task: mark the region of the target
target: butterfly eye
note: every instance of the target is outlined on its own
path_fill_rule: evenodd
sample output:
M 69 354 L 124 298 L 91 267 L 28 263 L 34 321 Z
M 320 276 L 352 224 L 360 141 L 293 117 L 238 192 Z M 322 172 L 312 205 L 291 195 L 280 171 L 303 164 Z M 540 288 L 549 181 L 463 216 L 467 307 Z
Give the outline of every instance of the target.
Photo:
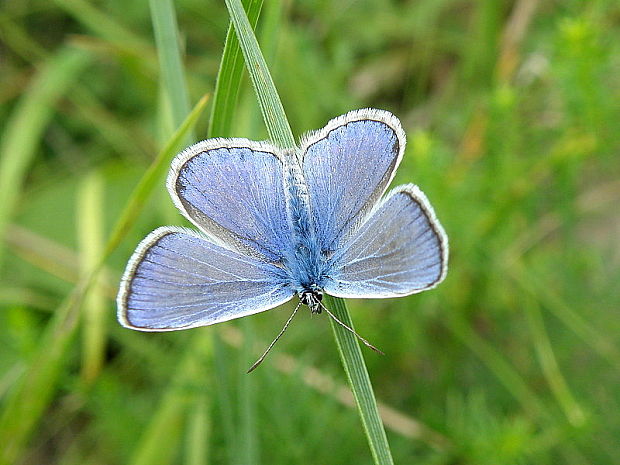
M 312 294 L 309 292 L 303 292 L 300 296 L 300 302 L 304 305 L 309 306 L 312 300 Z
M 301 303 L 311 308 L 311 309 L 315 309 L 318 307 L 318 303 L 322 301 L 323 297 L 323 292 L 318 289 L 314 289 L 310 291 L 305 291 L 301 293 L 299 298 Z

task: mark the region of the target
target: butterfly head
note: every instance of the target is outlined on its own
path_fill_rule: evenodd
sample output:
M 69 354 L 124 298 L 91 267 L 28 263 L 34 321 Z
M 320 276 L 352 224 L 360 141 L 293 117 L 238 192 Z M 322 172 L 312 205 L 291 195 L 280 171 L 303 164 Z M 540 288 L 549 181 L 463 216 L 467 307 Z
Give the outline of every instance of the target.
M 323 293 L 321 289 L 317 288 L 311 288 L 313 289 L 305 290 L 300 293 L 300 302 L 305 305 L 308 306 L 313 314 L 320 314 L 322 311 L 322 307 L 320 303 L 323 297 Z

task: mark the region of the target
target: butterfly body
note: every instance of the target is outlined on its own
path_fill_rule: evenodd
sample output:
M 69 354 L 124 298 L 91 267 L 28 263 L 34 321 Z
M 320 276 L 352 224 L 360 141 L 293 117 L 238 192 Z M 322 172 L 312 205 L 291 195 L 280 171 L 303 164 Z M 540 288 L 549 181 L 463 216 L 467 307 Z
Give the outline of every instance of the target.
M 288 173 L 284 177 L 285 189 L 288 193 L 286 199 L 291 235 L 290 246 L 284 255 L 285 261 L 284 265 L 288 272 L 291 286 L 300 297 L 305 292 L 311 293 L 318 290 L 322 291 L 324 284 L 326 265 L 325 260 L 320 251 L 309 203 L 309 196 L 297 158 L 294 154 L 289 154 L 285 168 Z
M 173 227 L 161 227 L 149 234 L 136 249 L 125 270 L 117 299 L 119 322 L 129 328 L 146 331 L 167 331 L 208 325 L 264 311 L 282 304 L 296 295 L 314 313 L 320 313 L 323 293 L 338 297 L 381 298 L 404 296 L 433 288 L 444 279 L 447 269 L 448 247 L 447 238 L 425 195 L 413 184 L 399 186 L 384 195 L 405 150 L 405 134 L 397 118 L 385 111 L 366 109 L 350 112 L 332 120 L 322 129 L 306 135 L 295 150 L 284 150 L 267 143 L 234 138 L 205 140 L 185 149 L 173 161 L 166 185 L 175 205 L 199 230 L 195 231 Z

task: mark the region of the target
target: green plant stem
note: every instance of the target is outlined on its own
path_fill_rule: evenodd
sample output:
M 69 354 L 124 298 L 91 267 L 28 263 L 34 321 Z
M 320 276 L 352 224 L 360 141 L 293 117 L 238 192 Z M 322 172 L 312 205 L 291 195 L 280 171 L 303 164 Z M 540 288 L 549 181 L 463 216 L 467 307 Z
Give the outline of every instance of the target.
M 240 0 L 225 0 L 245 59 L 247 68 L 257 94 L 258 100 L 269 135 L 273 142 L 284 148 L 291 148 L 295 146 L 294 138 L 280 99 L 253 31 Z M 331 322 L 344 368 L 355 397 L 375 464 L 392 464 L 393 460 L 383 425 L 379 416 L 373 390 L 359 345 L 353 334 Z M 334 313 L 345 323 L 351 326 L 351 319 L 343 299 L 330 298 L 327 302 L 332 306 Z
M 373 458 L 376 464 L 394 464 L 382 421 L 379 414 L 372 386 L 359 343 L 353 334 L 330 318 L 332 328 L 343 365 L 355 398 L 364 429 L 368 438 Z M 354 329 L 352 321 L 344 300 L 327 296 L 326 303 L 338 319 L 350 327 Z
M 76 225 L 79 241 L 80 270 L 83 277 L 87 277 L 91 270 L 95 268 L 102 254 L 104 243 L 104 220 L 101 214 L 104 210 L 105 180 L 99 170 L 92 170 L 81 182 L 76 204 Z M 106 326 L 106 313 L 108 309 L 103 286 L 100 279 L 95 278 L 91 288 L 85 296 L 82 311 L 83 318 L 82 331 L 82 379 L 88 385 L 94 382 L 102 369 L 104 362 L 107 335 Z

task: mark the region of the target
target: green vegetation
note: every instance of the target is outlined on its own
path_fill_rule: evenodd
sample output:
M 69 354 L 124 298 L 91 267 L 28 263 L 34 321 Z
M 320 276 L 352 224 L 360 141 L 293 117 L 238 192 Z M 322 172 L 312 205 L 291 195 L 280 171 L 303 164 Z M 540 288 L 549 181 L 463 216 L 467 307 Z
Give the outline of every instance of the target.
M 613 0 L 539 2 L 535 0 L 307 2 L 243 0 L 295 138 L 348 110 L 364 107 L 388 108 L 404 122 L 409 144 L 395 183 L 415 182 L 427 193 L 450 237 L 451 261 L 447 280 L 436 290 L 402 299 L 346 302 L 356 329 L 387 354 L 383 357 L 362 347 L 395 463 L 416 465 L 613 464 L 620 454 L 620 217 L 620 130 L 620 6 Z M 34 1 L 1 3 L 0 16 L 0 314 L 0 464 L 372 464 L 373 460 L 327 319 L 302 312 L 263 365 L 249 376 L 245 372 L 290 315 L 290 306 L 233 322 L 177 333 L 145 334 L 122 329 L 116 321 L 114 299 L 121 272 L 136 243 L 158 225 L 186 223 L 173 207 L 163 184 L 169 160 L 189 140 L 214 136 L 287 139 L 286 130 L 267 87 L 248 78 L 224 1 Z

